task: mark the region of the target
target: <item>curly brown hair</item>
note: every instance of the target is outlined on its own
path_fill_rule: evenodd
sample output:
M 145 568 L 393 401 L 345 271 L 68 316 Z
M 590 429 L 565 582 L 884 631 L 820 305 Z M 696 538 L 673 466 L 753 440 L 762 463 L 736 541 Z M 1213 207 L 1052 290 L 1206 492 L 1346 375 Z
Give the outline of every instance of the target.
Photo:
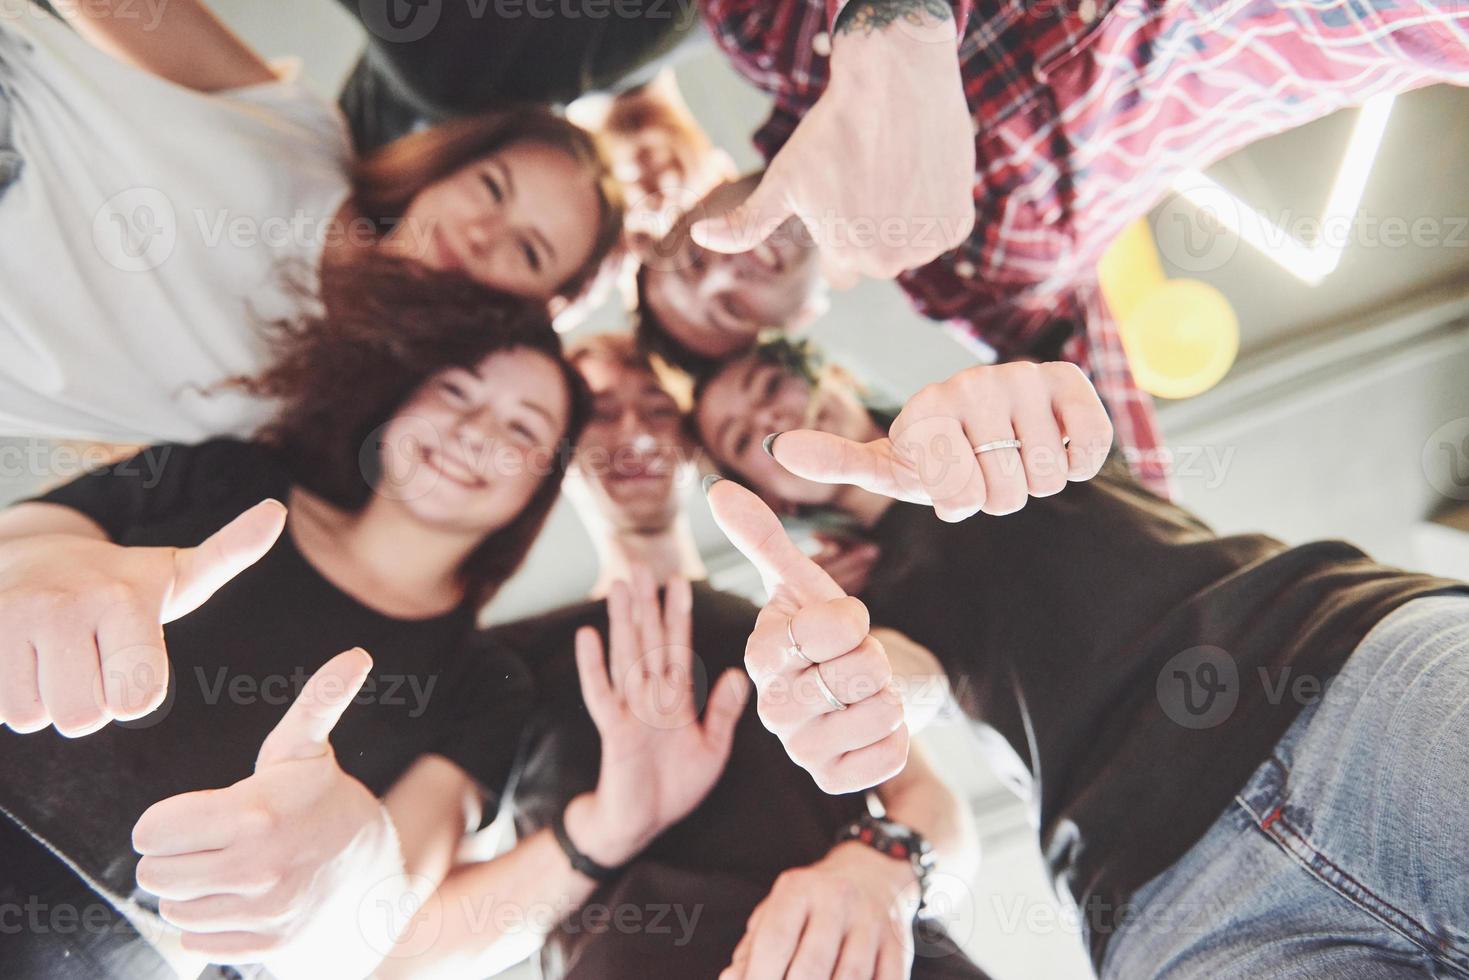
M 594 182 L 599 204 L 597 230 L 590 256 L 557 290 L 557 296 L 573 300 L 595 279 L 602 264 L 620 240 L 623 223 L 623 195 L 594 136 L 541 105 L 514 105 L 482 114 L 450 120 L 396 139 L 363 157 L 355 165 L 352 177 L 354 191 L 353 202 L 381 233 L 387 232 L 405 213 L 411 200 L 425 187 L 468 164 L 511 145 L 525 142 L 538 143 L 564 152 L 584 167 Z
M 563 359 L 561 343 L 541 304 L 485 288 L 456 273 L 436 271 L 414 262 L 371 254 L 361 260 L 322 270 L 318 303 L 295 319 L 274 321 L 265 327 L 274 365 L 259 376 L 234 382 L 251 393 L 279 402 L 279 413 L 255 438 L 277 453 L 303 487 L 347 511 L 359 511 L 369 500 L 382 473 L 374 435 L 431 376 L 449 367 L 473 367 L 494 351 L 538 350 L 557 362 L 570 396 L 568 423 L 549 470 L 524 510 L 511 523 L 487 536 L 460 568 L 461 581 L 472 595 L 486 601 L 521 564 L 554 505 L 572 448 L 587 418 L 589 401 L 582 377 Z

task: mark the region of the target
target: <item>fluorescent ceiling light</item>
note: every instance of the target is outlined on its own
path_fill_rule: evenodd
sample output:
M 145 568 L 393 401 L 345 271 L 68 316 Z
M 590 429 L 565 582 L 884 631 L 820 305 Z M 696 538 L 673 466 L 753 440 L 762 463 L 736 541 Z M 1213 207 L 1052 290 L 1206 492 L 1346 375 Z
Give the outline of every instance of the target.
M 1343 251 L 1352 237 L 1350 232 L 1386 128 L 1395 97 L 1391 92 L 1371 97 L 1361 108 L 1320 221 L 1322 239 L 1312 244 L 1305 244 L 1200 171 L 1188 171 L 1177 178 L 1170 189 L 1197 207 L 1208 212 L 1226 228 L 1287 271 L 1309 285 L 1317 285 L 1338 268 Z M 1341 234 L 1324 234 L 1330 228 L 1343 229 Z

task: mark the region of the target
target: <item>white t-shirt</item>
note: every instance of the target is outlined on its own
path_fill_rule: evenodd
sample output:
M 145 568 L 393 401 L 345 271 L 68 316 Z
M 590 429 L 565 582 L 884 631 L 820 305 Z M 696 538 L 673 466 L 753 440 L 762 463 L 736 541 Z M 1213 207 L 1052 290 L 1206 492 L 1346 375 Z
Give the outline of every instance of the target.
M 272 407 L 234 391 L 209 393 L 222 379 L 257 373 L 269 363 L 260 323 L 299 310 L 300 304 L 284 286 L 283 269 L 313 285 L 328 223 L 349 195 L 350 138 L 338 109 L 289 80 L 214 94 L 201 94 L 117 61 L 25 0 L 0 0 L 0 103 L 9 103 L 10 142 L 20 159 L 20 174 L 0 191 L 0 435 L 98 439 L 117 442 L 196 441 L 219 434 L 247 435 L 267 419 Z M 4 141 L 5 105 L 0 104 L 0 142 Z

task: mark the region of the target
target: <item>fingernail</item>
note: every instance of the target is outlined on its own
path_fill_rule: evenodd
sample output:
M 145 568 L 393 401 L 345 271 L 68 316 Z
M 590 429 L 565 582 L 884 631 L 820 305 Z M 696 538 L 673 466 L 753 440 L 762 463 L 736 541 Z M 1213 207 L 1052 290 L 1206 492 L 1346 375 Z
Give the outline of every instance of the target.
M 762 448 L 767 455 L 774 459 L 773 447 L 775 440 L 784 432 L 775 432 L 769 434 L 763 439 L 761 444 Z
M 722 475 L 714 473 L 705 475 L 702 481 L 702 487 L 704 492 L 707 496 L 713 486 L 718 482 L 724 479 Z

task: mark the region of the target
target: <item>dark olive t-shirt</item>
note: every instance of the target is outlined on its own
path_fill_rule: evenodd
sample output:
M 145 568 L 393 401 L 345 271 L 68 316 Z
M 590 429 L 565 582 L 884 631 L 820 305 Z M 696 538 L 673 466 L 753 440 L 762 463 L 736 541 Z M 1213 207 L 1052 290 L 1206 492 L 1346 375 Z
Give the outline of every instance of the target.
M 862 794 L 828 795 L 819 790 L 809 774 L 791 762 L 778 738 L 762 727 L 752 697 L 738 724 L 728 765 L 707 798 L 683 820 L 664 831 L 617 880 L 599 889 L 582 908 L 621 907 L 637 912 L 647 929 L 600 928 L 588 914 L 574 913 L 548 940 L 541 959 L 546 977 L 594 977 L 600 980 L 641 977 L 714 976 L 728 964 L 748 918 L 782 871 L 817 862 L 830 850 L 841 827 L 867 810 Z M 522 836 L 544 829 L 575 795 L 595 788 L 600 762 L 600 740 L 581 697 L 573 649 L 575 630 L 587 624 L 607 635 L 606 603 L 589 602 L 495 629 L 489 640 L 519 654 L 534 674 L 537 703 L 530 722 L 509 805 Z M 693 617 L 696 692 L 701 713 L 707 691 L 727 668 L 743 669 L 744 650 L 758 611 L 749 602 L 701 584 L 694 585 Z M 933 934 L 915 978 L 984 976 L 940 935 Z M 653 929 L 650 922 L 663 906 L 673 906 Z
M 1180 858 L 1218 817 L 1296 717 L 1314 683 L 1327 683 L 1373 625 L 1409 599 L 1469 586 L 1377 565 L 1352 545 L 1329 540 L 1292 548 L 1262 535 L 1217 536 L 1194 516 L 1144 490 L 1111 463 L 1101 475 L 1004 517 L 977 516 L 959 524 L 941 523 L 928 508 L 895 503 L 871 533 L 883 553 L 864 595 L 873 623 L 896 628 L 930 648 L 944 664 L 962 710 L 1000 733 L 1031 771 L 1046 858 L 1057 883 L 1070 889 L 1084 913 L 1097 962 L 1130 893 Z
M 0 729 L 0 806 L 93 879 L 120 896 L 132 894 L 137 857 L 131 847 L 131 828 L 149 805 L 179 793 L 227 786 L 252 774 L 257 750 L 313 672 L 342 650 L 361 645 L 375 662 L 362 692 L 334 730 L 331 741 L 342 768 L 380 796 L 424 753 L 441 754 L 481 785 L 490 817 L 505 786 L 531 696 L 529 676 L 517 660 L 482 646 L 468 649 L 474 618 L 468 606 L 439 617 L 414 621 L 395 619 L 366 607 L 321 576 L 298 552 L 288 531 L 262 560 L 229 583 L 201 608 L 164 628 L 171 667 L 169 698 L 159 711 L 135 722 L 115 724 L 84 738 L 68 741 L 51 730 L 26 736 Z M 97 522 L 120 545 L 194 546 L 266 496 L 285 501 L 294 481 L 272 454 L 253 444 L 222 440 L 195 446 L 157 446 L 119 465 L 92 473 L 40 499 L 75 509 Z

